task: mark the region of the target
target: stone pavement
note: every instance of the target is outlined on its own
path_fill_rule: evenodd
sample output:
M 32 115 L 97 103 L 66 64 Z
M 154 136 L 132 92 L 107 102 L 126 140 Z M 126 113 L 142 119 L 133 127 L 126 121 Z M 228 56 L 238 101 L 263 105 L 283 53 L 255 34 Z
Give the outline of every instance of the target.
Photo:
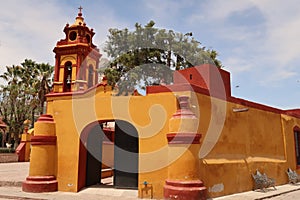
M 27 193 L 22 191 L 21 185 L 28 175 L 29 171 L 29 164 L 30 163 L 26 162 L 18 163 L 0 163 L 0 200 L 5 199 L 18 199 L 23 200 L 27 199 L 40 200 L 57 200 L 61 199 L 66 200 L 84 200 L 88 199 L 119 200 L 123 199 L 126 200 L 136 200 L 138 195 L 138 190 L 130 190 L 116 189 L 109 187 L 105 187 L 101 185 L 97 186 L 90 187 L 82 190 L 78 193 L 64 192 L 38 193 Z
M 136 200 L 138 192 L 137 190 L 129 190 L 115 189 L 110 187 L 106 187 L 102 185 L 96 186 L 91 187 L 84 189 L 77 193 L 62 192 L 40 193 L 29 193 L 23 192 L 21 188 L 21 184 L 26 178 L 28 174 L 29 170 L 29 162 L 21 163 L 0 163 L 0 200 L 6 199 L 29 200 L 27 199 L 40 200 L 61 200 L 59 199 L 68 200 L 95 199 L 108 200 Z M 291 185 L 287 183 L 286 185 L 276 186 L 277 190 L 270 188 L 267 192 L 255 191 L 251 191 L 215 198 L 212 200 L 258 200 L 267 199 L 295 191 L 300 190 L 300 184 Z
M 276 190 L 273 189 L 275 188 L 268 188 L 266 192 L 260 191 L 262 190 L 250 191 L 241 193 L 237 193 L 232 195 L 222 196 L 224 197 L 213 198 L 213 200 L 257 200 L 272 199 L 272 197 L 274 197 L 289 193 L 300 190 L 300 184 L 293 184 L 295 185 L 290 184 L 286 184 L 284 185 L 276 186 Z M 300 199 L 300 195 L 299 198 L 297 199 Z

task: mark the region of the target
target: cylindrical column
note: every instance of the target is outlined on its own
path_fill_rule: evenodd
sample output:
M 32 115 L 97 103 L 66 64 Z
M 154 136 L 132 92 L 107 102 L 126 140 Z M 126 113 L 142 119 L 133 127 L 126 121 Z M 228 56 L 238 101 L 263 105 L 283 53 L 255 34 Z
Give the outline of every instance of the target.
M 56 172 L 56 167 L 55 163 L 56 157 L 56 142 L 55 123 L 51 115 L 41 115 L 38 120 L 35 124 L 34 131 L 34 136 L 31 137 L 31 143 L 32 147 L 31 149 L 30 164 L 29 175 L 23 183 L 22 186 L 23 191 L 28 192 L 46 192 L 57 191 L 57 181 L 55 176 Z
M 169 147 L 168 157 L 170 164 L 168 167 L 168 178 L 165 183 L 164 190 L 164 197 L 167 199 L 192 200 L 206 199 L 206 187 L 204 187 L 203 183 L 200 179 L 199 172 L 199 161 L 198 154 L 200 147 L 200 142 L 201 134 L 197 133 L 199 123 L 197 118 L 194 113 L 190 109 L 188 100 L 189 96 L 181 96 L 178 98 L 180 107 L 172 117 L 169 122 L 169 132 L 167 136 Z

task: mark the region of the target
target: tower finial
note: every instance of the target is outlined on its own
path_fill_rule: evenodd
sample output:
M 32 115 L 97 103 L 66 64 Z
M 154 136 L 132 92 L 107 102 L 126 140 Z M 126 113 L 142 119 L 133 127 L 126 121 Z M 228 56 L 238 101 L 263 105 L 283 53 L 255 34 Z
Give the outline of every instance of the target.
M 81 5 L 78 9 L 79 9 L 79 13 L 82 13 L 82 9 L 83 9 Z

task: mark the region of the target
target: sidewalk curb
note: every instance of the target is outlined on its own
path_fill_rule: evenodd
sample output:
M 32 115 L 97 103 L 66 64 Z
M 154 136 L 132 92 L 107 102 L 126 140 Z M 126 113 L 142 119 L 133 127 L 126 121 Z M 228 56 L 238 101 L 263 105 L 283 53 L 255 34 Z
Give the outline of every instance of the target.
M 45 200 L 47 199 L 34 198 L 30 197 L 26 197 L 12 196 L 4 195 L 0 195 L 0 198 L 10 199 L 17 200 Z
M 0 181 L 0 187 L 22 187 L 22 182 L 18 181 Z
M 300 190 L 300 188 L 296 188 L 298 189 L 288 190 L 290 191 L 285 191 L 280 193 L 274 194 L 267 196 L 259 198 L 255 198 L 254 200 L 262 200 L 267 199 L 278 196 L 289 193 Z

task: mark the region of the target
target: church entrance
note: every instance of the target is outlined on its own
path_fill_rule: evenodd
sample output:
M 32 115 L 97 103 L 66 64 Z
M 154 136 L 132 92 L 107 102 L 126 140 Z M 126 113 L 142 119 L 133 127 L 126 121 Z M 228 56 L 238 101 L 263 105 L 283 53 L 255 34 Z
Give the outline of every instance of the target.
M 117 120 L 113 121 L 104 121 L 92 123 L 86 127 L 81 135 L 79 171 L 79 188 L 88 187 L 94 185 L 101 185 L 107 187 L 121 188 L 134 189 L 138 189 L 138 154 L 139 148 L 138 133 L 135 127 L 131 124 L 122 120 Z

